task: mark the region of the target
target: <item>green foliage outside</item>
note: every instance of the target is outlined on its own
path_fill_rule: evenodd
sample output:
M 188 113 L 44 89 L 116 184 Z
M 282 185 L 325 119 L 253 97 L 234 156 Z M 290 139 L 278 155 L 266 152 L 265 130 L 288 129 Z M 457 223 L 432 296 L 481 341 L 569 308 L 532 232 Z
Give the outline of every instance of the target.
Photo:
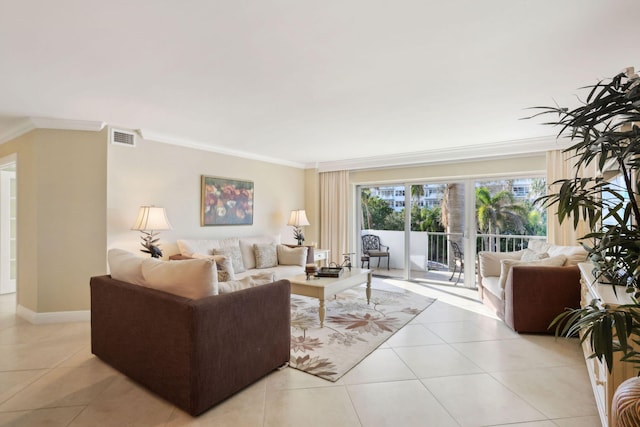
M 476 191 L 476 212 L 479 233 L 488 234 L 505 234 L 546 236 L 546 210 L 539 210 L 529 201 L 516 201 L 512 193 L 507 190 L 503 190 L 493 194 L 485 187 L 478 187 Z M 380 197 L 371 195 L 369 189 L 363 189 L 362 196 L 363 228 L 367 229 L 401 231 L 405 230 L 404 223 L 405 209 L 396 212 Z M 414 204 L 411 209 L 411 231 L 444 232 L 440 207 L 422 208 Z M 541 191 L 544 192 L 544 180 L 539 180 L 541 184 Z M 412 193 L 414 188 L 423 188 L 420 186 L 412 186 Z

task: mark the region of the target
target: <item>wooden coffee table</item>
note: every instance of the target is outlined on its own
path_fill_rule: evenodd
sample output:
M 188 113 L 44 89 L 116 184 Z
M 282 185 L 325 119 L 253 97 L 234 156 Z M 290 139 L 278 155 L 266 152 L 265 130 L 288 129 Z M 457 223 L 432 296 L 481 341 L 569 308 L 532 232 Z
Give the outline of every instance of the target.
M 341 277 L 312 277 L 307 281 L 306 274 L 302 274 L 287 278 L 291 284 L 291 293 L 299 295 L 317 298 L 319 299 L 319 316 L 321 327 L 323 327 L 326 312 L 325 303 L 326 299 L 338 293 L 366 282 L 366 289 L 367 305 L 370 302 L 371 292 L 372 270 L 356 268 L 352 267 L 350 272 L 348 268 L 344 268 Z

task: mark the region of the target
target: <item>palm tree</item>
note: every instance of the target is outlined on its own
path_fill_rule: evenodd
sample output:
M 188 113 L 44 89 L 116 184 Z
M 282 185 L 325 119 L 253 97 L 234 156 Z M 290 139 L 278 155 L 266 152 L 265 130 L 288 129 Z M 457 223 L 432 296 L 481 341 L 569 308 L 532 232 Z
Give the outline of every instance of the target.
M 515 202 L 515 198 L 510 191 L 504 190 L 492 195 L 488 188 L 484 187 L 480 187 L 476 189 L 476 203 L 478 227 L 481 232 L 491 235 L 500 233 L 507 230 L 522 233 L 525 229 L 528 212 L 525 206 L 520 203 Z M 490 241 L 496 237 L 489 237 L 489 247 L 493 247 L 494 242 Z
M 371 229 L 371 225 L 372 221 L 371 214 L 369 207 L 369 201 L 371 197 L 371 190 L 368 188 L 361 188 L 361 203 L 363 215 L 363 225 L 366 225 L 365 229 Z
M 461 236 L 464 229 L 464 184 L 451 183 L 446 185 L 443 195 L 441 207 L 441 221 L 450 240 L 457 243 L 461 248 L 464 247 Z M 455 257 L 450 253 L 448 258 L 449 260 L 449 267 L 452 268 L 455 264 Z M 451 253 L 451 248 L 448 244 L 447 251 Z M 453 233 L 459 233 L 452 236 Z

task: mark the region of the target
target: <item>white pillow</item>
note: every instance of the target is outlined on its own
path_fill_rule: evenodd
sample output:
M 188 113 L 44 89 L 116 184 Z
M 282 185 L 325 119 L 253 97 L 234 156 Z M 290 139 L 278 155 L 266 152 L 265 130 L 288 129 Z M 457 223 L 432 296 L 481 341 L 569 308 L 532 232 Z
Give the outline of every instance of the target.
M 560 255 L 565 255 L 567 258 L 567 265 L 576 265 L 587 260 L 587 251 L 581 246 L 574 245 L 572 246 L 550 245 L 548 249 L 548 254 L 552 257 Z
M 142 263 L 144 259 L 130 252 L 121 249 L 113 248 L 108 251 L 108 261 L 110 273 L 112 278 L 122 281 L 138 285 L 145 286 L 146 283 L 142 273 Z
M 549 258 L 549 254 L 546 252 L 541 252 L 539 253 L 533 250 L 527 248 L 526 250 L 525 248 L 522 256 L 520 260 L 523 261 L 534 261 Z
M 219 284 L 219 293 L 221 294 L 228 293 L 252 287 L 259 286 L 267 284 L 274 282 L 275 278 L 274 273 L 265 272 L 254 275 L 248 276 L 242 279 L 225 282 Z
M 518 260 L 522 257 L 523 251 L 509 252 L 490 252 L 482 251 L 478 253 L 480 273 L 482 277 L 500 276 L 501 268 L 500 262 L 504 259 L 514 259 Z
M 160 290 L 187 298 L 196 299 L 211 295 L 218 294 L 217 270 L 215 261 L 212 259 L 199 259 L 168 261 L 163 261 L 152 258 L 142 260 L 142 273 L 146 282 L 147 287 Z
M 307 258 L 308 252 L 308 247 L 304 246 L 300 246 L 294 248 L 281 244 L 277 246 L 277 256 L 279 265 L 292 265 L 305 266 Z
M 504 290 L 506 283 L 507 277 L 510 271 L 513 266 L 557 266 L 555 267 L 563 266 L 567 260 L 567 257 L 563 255 L 560 255 L 555 257 L 551 257 L 535 261 L 528 261 L 514 260 L 506 259 L 501 261 L 501 270 L 499 282 L 500 288 Z
M 241 273 L 246 271 L 241 252 L 239 246 L 231 246 L 218 249 L 213 249 L 214 255 L 222 255 L 230 259 L 232 264 L 234 273 Z
M 254 251 L 254 244 L 267 243 L 271 243 L 280 244 L 280 235 L 273 236 L 267 235 L 268 236 L 244 237 L 239 239 L 239 244 L 245 268 L 250 269 L 256 268 L 256 261 Z
M 265 268 L 269 268 L 274 267 L 278 265 L 278 261 L 276 249 L 276 244 L 272 242 L 268 243 L 258 243 L 254 244 L 254 251 L 256 268 L 260 269 Z
M 536 239 L 529 239 L 527 247 L 535 252 L 539 253 L 546 252 L 549 248 L 550 244 L 547 242 L 542 240 Z

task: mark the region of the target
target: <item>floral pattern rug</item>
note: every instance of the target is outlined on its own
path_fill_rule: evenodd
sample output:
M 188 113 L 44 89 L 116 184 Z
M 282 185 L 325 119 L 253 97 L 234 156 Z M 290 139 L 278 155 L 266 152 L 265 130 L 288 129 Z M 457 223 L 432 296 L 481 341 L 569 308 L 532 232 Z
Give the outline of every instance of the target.
M 336 381 L 436 300 L 395 286 L 386 284 L 382 280 L 373 278 L 371 302 L 367 305 L 364 285 L 345 291 L 326 301 L 326 313 L 324 328 L 320 328 L 318 313 L 319 300 L 312 298 L 291 294 L 291 353 L 290 366 L 297 369 L 330 381 Z

